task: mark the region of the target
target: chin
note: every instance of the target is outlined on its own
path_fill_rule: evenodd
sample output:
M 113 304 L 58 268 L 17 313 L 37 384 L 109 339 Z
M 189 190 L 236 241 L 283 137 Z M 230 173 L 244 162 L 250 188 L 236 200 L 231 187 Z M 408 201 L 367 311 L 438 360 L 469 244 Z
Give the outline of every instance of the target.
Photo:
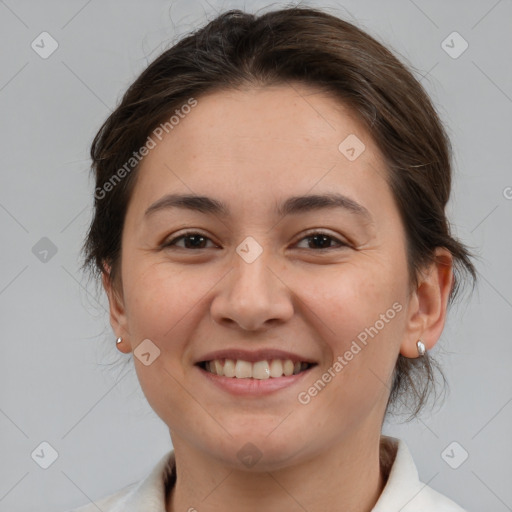
M 209 447 L 213 456 L 223 463 L 236 469 L 254 472 L 275 471 L 289 466 L 298 460 L 310 444 L 301 439 L 296 439 L 288 432 L 284 430 L 279 434 L 275 431 L 265 428 L 264 430 L 252 429 L 248 432 L 239 430 L 230 438 L 225 439 L 221 442 Z

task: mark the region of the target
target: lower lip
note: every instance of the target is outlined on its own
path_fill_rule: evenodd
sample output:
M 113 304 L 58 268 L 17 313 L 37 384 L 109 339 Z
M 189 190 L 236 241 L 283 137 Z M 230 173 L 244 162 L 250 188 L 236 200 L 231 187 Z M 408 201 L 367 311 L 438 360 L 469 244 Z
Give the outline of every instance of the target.
M 226 377 L 217 375 L 207 371 L 198 366 L 196 366 L 201 374 L 205 377 L 212 383 L 223 390 L 235 395 L 242 396 L 259 396 L 273 393 L 282 389 L 290 387 L 299 382 L 308 374 L 313 367 L 299 373 L 299 374 L 274 378 L 270 377 L 265 379 Z

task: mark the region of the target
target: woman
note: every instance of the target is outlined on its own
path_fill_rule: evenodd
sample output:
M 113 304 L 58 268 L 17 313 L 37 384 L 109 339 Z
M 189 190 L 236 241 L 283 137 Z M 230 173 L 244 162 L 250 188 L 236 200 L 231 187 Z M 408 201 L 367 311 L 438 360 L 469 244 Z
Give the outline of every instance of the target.
M 433 387 L 433 367 L 428 355 L 442 334 L 448 305 L 464 275 L 476 277 L 467 249 L 451 235 L 445 212 L 451 181 L 449 140 L 426 93 L 410 73 L 386 48 L 356 27 L 322 11 L 306 8 L 289 8 L 255 16 L 238 11 L 228 11 L 163 53 L 136 79 L 98 133 L 90 150 L 96 175 L 94 216 L 85 245 L 85 266 L 100 276 L 110 303 L 110 318 L 120 352 L 133 353 L 135 370 L 150 405 L 169 428 L 174 450 L 165 455 L 147 478 L 78 511 L 195 511 L 254 510 L 388 512 L 462 511 L 458 505 L 421 482 L 405 443 L 380 434 L 385 415 L 393 404 L 413 404 L 412 415 L 418 413 Z

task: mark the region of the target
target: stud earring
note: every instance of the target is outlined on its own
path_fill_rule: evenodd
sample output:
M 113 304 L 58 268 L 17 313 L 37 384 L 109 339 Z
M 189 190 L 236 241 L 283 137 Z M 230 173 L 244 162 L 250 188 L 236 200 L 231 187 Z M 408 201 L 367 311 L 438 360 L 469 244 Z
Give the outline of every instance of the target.
M 118 337 L 116 341 L 116 345 L 118 345 L 123 341 L 121 337 Z
M 424 344 L 420 338 L 417 342 L 417 348 L 419 356 L 424 356 L 426 349 Z

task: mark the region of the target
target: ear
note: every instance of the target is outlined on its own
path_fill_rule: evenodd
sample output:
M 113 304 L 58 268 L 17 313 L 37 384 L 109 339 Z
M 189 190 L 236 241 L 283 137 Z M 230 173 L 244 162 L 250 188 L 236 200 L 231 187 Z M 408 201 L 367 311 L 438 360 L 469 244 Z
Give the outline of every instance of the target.
M 110 319 L 110 323 L 116 336 L 125 337 L 128 335 L 127 322 L 122 294 L 122 289 L 120 292 L 111 278 L 111 267 L 105 264 L 102 274 L 102 283 L 109 301 Z M 130 351 L 130 343 L 121 343 L 116 347 L 121 351 L 126 353 Z
M 445 324 L 448 301 L 453 284 L 453 256 L 447 249 L 437 248 L 435 252 L 435 261 L 420 276 L 417 288 L 413 292 L 409 303 L 406 333 L 399 352 L 405 357 L 414 358 L 419 356 L 416 343 L 421 338 L 427 350 L 432 349 L 440 337 Z

